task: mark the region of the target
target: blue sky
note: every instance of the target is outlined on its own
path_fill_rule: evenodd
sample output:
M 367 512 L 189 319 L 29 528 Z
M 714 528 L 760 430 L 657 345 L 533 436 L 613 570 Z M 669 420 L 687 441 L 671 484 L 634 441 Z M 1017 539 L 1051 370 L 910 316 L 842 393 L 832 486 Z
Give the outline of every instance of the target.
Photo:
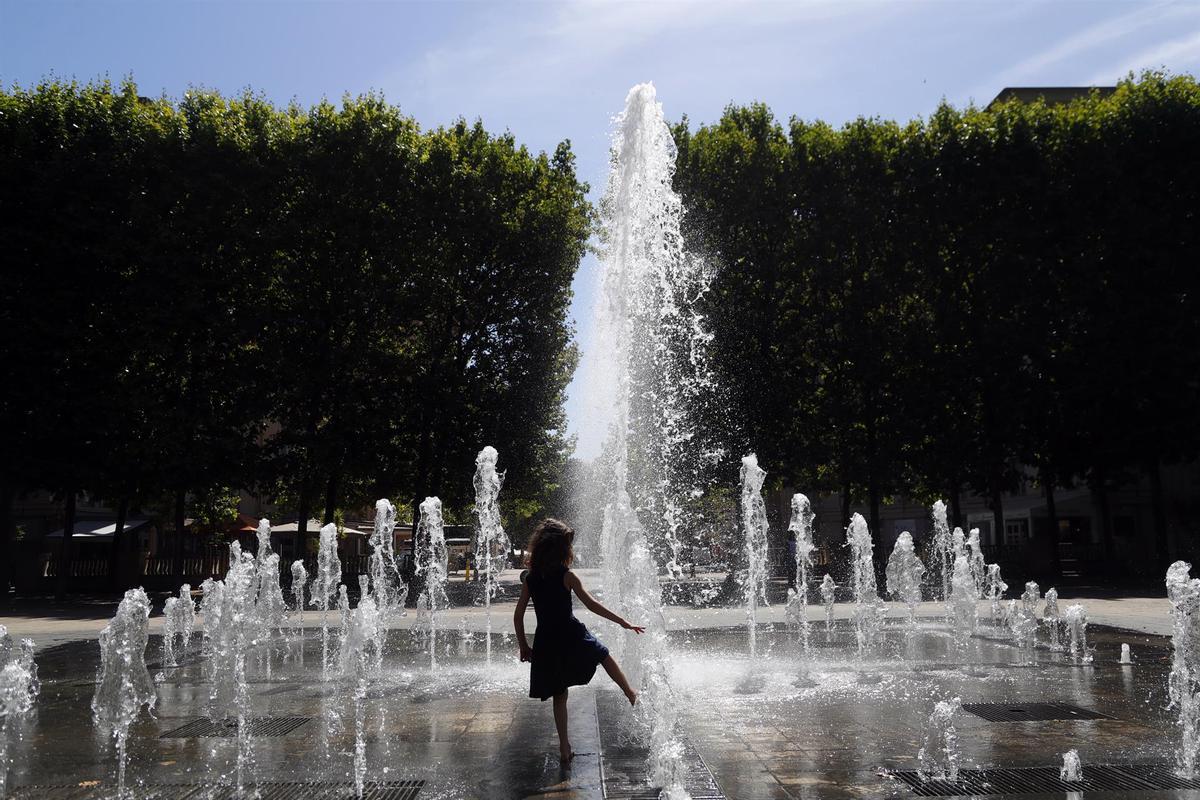
M 793 115 L 839 123 L 860 115 L 905 119 L 927 115 L 943 97 L 956 104 L 985 103 L 1007 85 L 1086 85 L 1111 83 L 1132 69 L 1165 68 L 1173 72 L 1200 72 L 1200 2 L 993 2 L 989 0 L 788 2 L 458 2 L 241 0 L 237 2 L 0 0 L 0 81 L 28 84 L 50 74 L 81 79 L 132 74 L 145 93 L 179 95 L 191 84 L 232 92 L 249 85 L 281 103 L 294 98 L 303 104 L 378 89 L 427 127 L 477 116 L 491 129 L 508 129 L 533 149 L 546 150 L 568 137 L 578 153 L 580 172 L 597 193 L 603 185 L 610 121 L 634 83 L 654 80 L 668 117 L 712 122 L 729 102 L 766 101 L 783 119 Z M 596 266 L 589 256 L 576 278 L 573 314 L 586 352 Z M 597 453 L 603 432 L 586 423 L 573 396 L 567 408 L 583 456 Z

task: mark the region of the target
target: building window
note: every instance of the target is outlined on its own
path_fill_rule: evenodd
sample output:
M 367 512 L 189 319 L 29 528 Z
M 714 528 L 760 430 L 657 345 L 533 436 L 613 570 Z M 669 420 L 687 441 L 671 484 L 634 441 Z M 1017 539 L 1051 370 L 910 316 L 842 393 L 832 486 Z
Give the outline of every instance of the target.
M 1005 532 L 1004 543 L 1007 545 L 1019 545 L 1029 539 L 1029 521 L 1027 518 L 1005 519 Z

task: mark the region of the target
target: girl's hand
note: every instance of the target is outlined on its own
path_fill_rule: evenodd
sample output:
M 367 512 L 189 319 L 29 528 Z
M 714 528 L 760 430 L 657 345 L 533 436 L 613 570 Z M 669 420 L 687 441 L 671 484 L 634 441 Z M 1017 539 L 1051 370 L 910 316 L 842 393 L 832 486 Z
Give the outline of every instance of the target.
M 625 621 L 624 626 L 626 629 L 631 630 L 638 634 L 643 634 L 645 629 L 641 626 L 636 626 L 629 623 Z
M 520 662 L 531 662 L 532 658 L 532 649 L 527 645 L 521 644 L 520 649 L 519 658 Z

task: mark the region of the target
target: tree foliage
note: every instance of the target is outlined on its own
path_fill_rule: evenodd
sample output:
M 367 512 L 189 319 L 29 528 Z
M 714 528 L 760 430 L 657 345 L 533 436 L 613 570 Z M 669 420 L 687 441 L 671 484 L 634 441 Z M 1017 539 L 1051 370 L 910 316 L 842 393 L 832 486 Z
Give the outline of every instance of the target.
M 1200 454 L 1200 287 L 1195 269 L 1200 159 L 1191 144 L 1200 132 L 1200 88 L 1191 77 L 1149 73 L 1124 81 L 1112 95 L 1093 94 L 1065 105 L 1011 102 L 987 110 L 941 105 L 929 119 L 904 124 L 861 118 L 839 128 L 795 119 L 782 126 L 765 106 L 729 107 L 719 122 L 694 129 L 685 121 L 674 128 L 680 154 L 676 183 L 690 212 L 689 240 L 720 265 L 707 308 L 715 331 L 714 360 L 738 424 L 726 433 L 732 454 L 755 448 L 776 480 L 869 502 L 875 515 L 885 497 L 900 493 L 927 500 L 972 491 L 999 505 L 1001 495 L 1032 479 L 1050 488 L 1084 480 L 1103 493 L 1131 476 Z
M 474 455 L 485 443 L 498 447 L 507 470 L 506 497 L 526 511 L 544 501 L 568 455 L 562 401 L 575 359 L 567 313 L 571 280 L 589 231 L 590 213 L 567 141 L 551 154 L 531 154 L 513 139 L 465 122 L 427 132 L 379 96 L 348 97 L 340 104 L 278 108 L 251 92 L 232 97 L 195 89 L 178 101 L 142 98 L 133 84 L 50 82 L 0 91 L 0 229 L 9 253 L 0 317 L 6 334 L 0 356 L 10 382 L 0 402 L 0 431 L 12 455 L 1 468 L 5 497 L 34 487 L 135 501 L 173 495 L 180 524 L 185 500 L 227 495 L 226 486 L 255 487 L 290 501 L 301 516 L 324 504 L 327 517 L 380 495 L 412 499 L 443 491 L 449 504 L 468 504 Z

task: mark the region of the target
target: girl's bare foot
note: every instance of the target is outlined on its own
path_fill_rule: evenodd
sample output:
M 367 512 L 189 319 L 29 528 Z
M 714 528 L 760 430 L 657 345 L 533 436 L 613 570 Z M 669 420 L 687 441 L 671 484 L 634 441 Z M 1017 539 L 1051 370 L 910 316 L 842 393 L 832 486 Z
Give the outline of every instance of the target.
M 632 707 L 636 705 L 637 697 L 637 692 L 631 689 L 624 690 L 624 692 Z
M 560 750 L 560 763 L 565 766 L 570 764 L 575 755 L 569 748 L 566 750 Z

